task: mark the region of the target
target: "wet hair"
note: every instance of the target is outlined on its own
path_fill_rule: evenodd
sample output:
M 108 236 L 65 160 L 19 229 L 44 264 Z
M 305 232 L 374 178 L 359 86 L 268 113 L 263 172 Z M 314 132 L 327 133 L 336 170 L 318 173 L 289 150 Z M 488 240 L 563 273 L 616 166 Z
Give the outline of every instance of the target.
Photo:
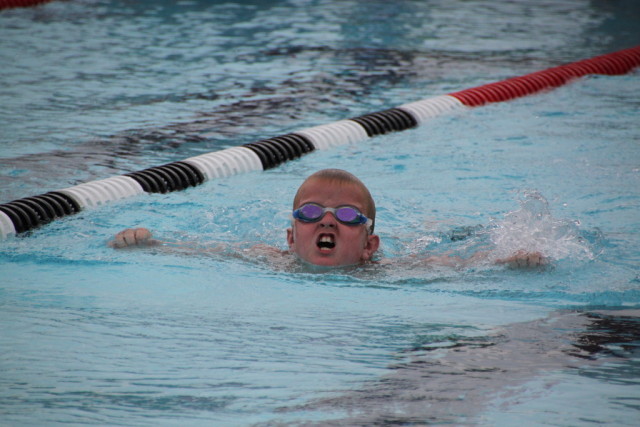
M 347 185 L 354 185 L 361 191 L 365 199 L 364 214 L 373 221 L 370 229 L 370 233 L 373 234 L 375 223 L 376 208 L 374 200 L 365 184 L 354 175 L 344 170 L 338 169 L 323 169 L 309 176 L 300 186 L 293 200 L 293 208 L 296 209 L 298 205 L 301 194 L 301 190 L 305 185 L 308 182 L 312 180 L 322 180 L 332 184 Z

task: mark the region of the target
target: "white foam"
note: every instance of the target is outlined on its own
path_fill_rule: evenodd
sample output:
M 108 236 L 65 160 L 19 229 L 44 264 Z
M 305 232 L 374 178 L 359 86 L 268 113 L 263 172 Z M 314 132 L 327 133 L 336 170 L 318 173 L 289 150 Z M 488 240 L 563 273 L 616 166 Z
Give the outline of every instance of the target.
M 520 203 L 520 209 L 506 214 L 502 220 L 496 221 L 490 229 L 490 239 L 495 245 L 495 254 L 499 257 L 506 257 L 520 250 L 531 252 L 540 252 L 547 257 L 557 260 L 569 258 L 586 260 L 595 258 L 590 244 L 580 233 L 580 221 L 567 219 L 559 219 L 552 216 L 547 200 L 537 191 L 527 191 Z

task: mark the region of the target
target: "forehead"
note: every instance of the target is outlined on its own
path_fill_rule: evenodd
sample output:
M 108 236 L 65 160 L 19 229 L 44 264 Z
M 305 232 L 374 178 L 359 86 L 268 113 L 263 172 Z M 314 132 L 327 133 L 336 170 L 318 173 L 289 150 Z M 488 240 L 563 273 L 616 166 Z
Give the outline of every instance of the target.
M 354 183 L 336 181 L 319 178 L 307 180 L 300 188 L 295 202 L 296 208 L 305 203 L 312 202 L 318 203 L 324 206 L 333 207 L 344 205 L 352 205 L 361 209 L 365 208 L 367 199 L 364 190 L 358 185 Z

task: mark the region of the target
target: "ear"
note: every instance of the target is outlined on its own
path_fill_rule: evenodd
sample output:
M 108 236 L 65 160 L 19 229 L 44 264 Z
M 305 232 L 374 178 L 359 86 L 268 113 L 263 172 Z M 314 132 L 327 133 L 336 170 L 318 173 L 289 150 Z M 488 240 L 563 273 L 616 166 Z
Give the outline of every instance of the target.
M 294 243 L 294 239 L 293 226 L 289 228 L 287 228 L 287 242 L 289 246 L 290 249 L 293 249 Z
M 366 261 L 370 260 L 378 249 L 380 244 L 380 239 L 378 235 L 372 234 L 374 235 L 368 235 L 362 255 L 362 261 Z

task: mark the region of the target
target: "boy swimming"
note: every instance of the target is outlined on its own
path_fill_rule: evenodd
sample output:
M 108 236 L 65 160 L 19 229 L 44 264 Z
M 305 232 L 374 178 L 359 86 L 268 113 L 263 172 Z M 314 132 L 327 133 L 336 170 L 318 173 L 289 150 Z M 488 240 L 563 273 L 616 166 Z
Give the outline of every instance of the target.
M 286 235 L 289 251 L 280 251 L 275 248 L 256 247 L 256 251 L 277 255 L 293 254 L 300 260 L 306 263 L 319 266 L 332 267 L 346 266 L 385 261 L 375 261 L 374 256 L 380 245 L 380 237 L 374 233 L 376 210 L 374 201 L 368 189 L 363 182 L 349 172 L 338 169 L 323 169 L 309 176 L 299 188 L 294 198 L 291 227 L 287 228 Z M 115 248 L 156 245 L 163 243 L 152 238 L 151 232 L 145 228 L 125 229 L 116 235 L 109 245 Z M 520 251 L 505 259 L 493 260 L 497 263 L 519 268 L 535 267 L 546 264 L 547 260 L 539 253 L 529 253 Z M 489 252 L 480 252 L 465 260 L 447 255 L 426 257 L 423 261 L 427 263 L 449 266 L 458 266 L 485 259 L 489 256 Z

